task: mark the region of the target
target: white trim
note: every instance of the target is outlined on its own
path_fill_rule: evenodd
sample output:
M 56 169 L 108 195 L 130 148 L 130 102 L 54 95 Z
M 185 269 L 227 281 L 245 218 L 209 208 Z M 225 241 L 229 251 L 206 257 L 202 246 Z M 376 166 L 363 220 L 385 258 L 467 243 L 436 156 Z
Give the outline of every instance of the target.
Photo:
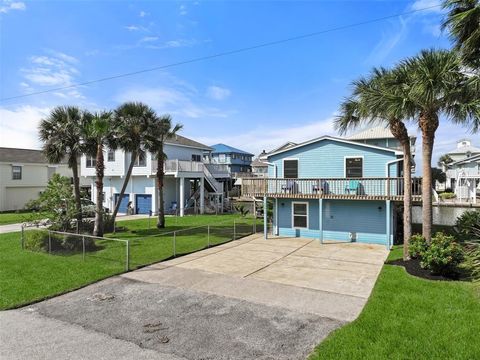
M 292 224 L 291 222 L 292 228 L 293 229 L 309 229 L 309 202 L 301 201 L 295 201 L 291 202 L 291 218 Z M 307 221 L 306 222 L 306 227 L 295 227 L 294 224 L 294 205 L 297 204 L 305 204 L 306 206 L 306 215 L 295 215 L 298 216 L 305 216 Z
M 388 177 L 392 177 L 390 176 L 389 175 L 389 166 L 394 163 L 397 162 L 403 161 L 405 159 L 401 158 L 396 159 L 391 161 L 389 161 L 386 163 L 385 176 Z M 399 177 L 397 176 L 399 175 L 395 176 L 395 177 Z
M 274 152 L 268 154 L 268 157 L 282 153 L 288 151 L 295 149 L 317 142 L 325 140 L 329 140 L 349 144 L 364 147 L 380 150 L 396 153 L 394 154 L 399 155 L 403 155 L 402 151 L 389 148 L 381 147 L 367 144 L 363 144 L 355 141 L 347 140 L 330 136 L 321 136 L 323 137 L 316 138 L 286 149 L 281 150 Z
M 287 161 L 296 160 L 297 162 L 297 178 L 300 178 L 300 163 L 299 158 L 283 158 L 282 161 L 282 178 L 285 178 L 285 167 L 284 163 L 287 159 Z
M 344 178 L 347 178 L 346 173 L 346 159 L 353 158 L 361 158 L 362 160 L 362 176 L 359 178 L 363 178 L 364 176 L 364 155 L 350 155 L 348 156 L 344 156 L 344 163 L 343 161 L 344 169 Z
M 207 147 L 206 146 L 204 147 L 189 145 L 185 145 L 176 143 L 168 142 L 168 140 L 164 142 L 166 145 L 177 146 L 191 148 L 199 150 L 209 151 L 212 152 L 213 150 L 213 148 Z

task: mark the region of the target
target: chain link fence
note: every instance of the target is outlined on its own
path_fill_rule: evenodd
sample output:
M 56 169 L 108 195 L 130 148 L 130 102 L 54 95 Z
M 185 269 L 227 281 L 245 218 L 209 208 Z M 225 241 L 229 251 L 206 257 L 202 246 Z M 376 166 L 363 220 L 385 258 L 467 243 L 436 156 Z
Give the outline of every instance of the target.
M 263 231 L 263 223 L 258 223 L 256 218 L 238 218 L 238 219 L 204 225 L 147 236 L 125 239 L 105 237 L 97 237 L 85 234 L 80 234 L 50 230 L 46 228 L 39 228 L 29 229 L 28 226 L 22 227 L 21 243 L 22 249 L 46 253 L 56 256 L 68 256 L 86 263 L 107 262 L 119 272 L 130 270 L 161 261 L 188 254 L 235 240 Z

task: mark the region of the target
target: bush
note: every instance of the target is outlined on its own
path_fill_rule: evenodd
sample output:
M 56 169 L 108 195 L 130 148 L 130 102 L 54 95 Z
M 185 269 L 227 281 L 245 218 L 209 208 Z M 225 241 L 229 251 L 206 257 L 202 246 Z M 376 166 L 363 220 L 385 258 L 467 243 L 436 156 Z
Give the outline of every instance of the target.
M 447 276 L 452 276 L 458 274 L 458 266 L 462 261 L 464 257 L 463 249 L 459 244 L 455 242 L 455 238 L 453 236 L 449 236 L 440 232 L 435 234 L 427 248 L 421 256 L 421 266 L 424 268 L 429 269 L 432 273 Z
M 440 194 L 439 195 L 442 200 L 455 198 L 457 196 L 454 193 L 450 192 L 444 192 Z
M 458 235 L 458 238 L 462 240 L 467 240 L 480 239 L 480 211 L 473 210 L 471 211 L 466 211 L 456 219 L 455 229 Z
M 51 233 L 50 238 L 51 252 L 79 252 L 83 251 L 83 246 L 81 234 L 77 235 L 77 234 L 62 235 Z M 25 233 L 25 248 L 34 251 L 41 251 L 48 252 L 49 248 L 49 236 L 47 231 L 36 230 L 32 230 Z M 93 238 L 85 237 L 85 251 L 93 251 L 98 250 Z
M 411 237 L 409 244 L 409 248 L 408 249 L 410 257 L 414 259 L 422 256 L 428 246 L 428 244 L 423 236 L 419 234 L 416 234 Z

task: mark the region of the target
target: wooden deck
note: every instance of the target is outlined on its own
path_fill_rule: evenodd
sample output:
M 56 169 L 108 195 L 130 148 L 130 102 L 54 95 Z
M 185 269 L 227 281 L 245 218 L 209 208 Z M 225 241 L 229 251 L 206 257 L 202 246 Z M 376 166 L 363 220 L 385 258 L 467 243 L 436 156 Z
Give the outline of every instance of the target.
M 242 196 L 249 197 L 260 197 L 306 199 L 337 199 L 360 200 L 384 200 L 403 201 L 404 189 L 403 178 L 350 178 L 310 179 L 292 179 L 278 178 L 272 179 L 242 178 Z M 416 178 L 412 180 L 412 200 L 416 202 L 421 201 L 421 178 Z

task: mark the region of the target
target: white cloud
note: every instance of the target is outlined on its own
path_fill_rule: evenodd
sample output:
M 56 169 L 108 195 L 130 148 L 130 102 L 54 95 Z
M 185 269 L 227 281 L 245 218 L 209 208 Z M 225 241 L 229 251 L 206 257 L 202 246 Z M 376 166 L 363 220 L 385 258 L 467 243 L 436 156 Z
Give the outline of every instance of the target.
M 375 64 L 382 63 L 396 46 L 403 40 L 404 40 L 408 33 L 408 23 L 409 19 L 405 19 L 402 17 L 399 18 L 399 23 L 394 25 L 395 29 L 386 31 L 382 33 L 382 37 L 370 54 L 367 58 L 366 62 Z
M 141 88 L 132 88 L 118 94 L 114 99 L 120 103 L 127 101 L 139 101 L 144 102 L 152 106 L 159 113 L 167 113 L 187 118 L 218 117 L 227 117 L 231 112 L 218 109 L 218 108 L 206 106 L 197 103 L 194 99 L 196 92 L 191 90 L 191 88 L 182 86 L 177 88 L 169 87 Z
M 10 109 L 0 107 L 0 146 L 5 147 L 30 148 L 38 149 L 41 145 L 38 139 L 38 126 L 41 119 L 48 115 L 50 108 L 46 107 L 37 107 L 28 105 Z
M 179 10 L 179 14 L 182 16 L 187 15 L 187 9 L 186 5 L 180 5 Z
M 205 43 L 209 42 L 211 40 L 205 40 L 201 41 L 194 39 L 174 39 L 176 40 L 172 40 L 166 41 L 157 45 L 156 44 L 154 45 L 150 44 L 146 46 L 147 48 L 152 49 L 162 49 L 175 48 L 190 47 L 194 46 L 198 44 Z
M 414 1 L 410 8 L 411 8 L 411 10 L 419 11 L 417 10 L 422 10 L 422 14 L 423 13 L 429 12 L 440 13 L 443 11 L 441 5 L 441 1 L 439 0 L 417 0 L 415 1 Z
M 20 69 L 24 79 L 20 84 L 21 88 L 27 93 L 35 90 L 35 86 L 46 87 L 63 87 L 72 85 L 79 72 L 76 67 L 78 60 L 74 57 L 61 52 L 50 50 L 45 51 L 49 55 L 39 55 L 31 56 L 29 60 L 31 66 Z M 64 97 L 83 98 L 82 94 L 76 89 L 69 89 L 69 90 L 53 93 L 63 98 Z
M 140 11 L 139 15 L 140 17 L 144 17 L 148 15 L 148 13 L 144 11 Z
M 215 100 L 221 100 L 225 99 L 231 95 L 231 91 L 229 89 L 220 87 L 218 86 L 209 86 L 207 89 L 207 96 Z
M 434 37 L 440 37 L 442 33 L 441 26 L 440 24 L 425 24 L 423 27 L 423 31 L 428 34 L 432 35 Z
M 26 6 L 24 2 L 16 2 L 9 0 L 3 0 L 0 5 L 0 13 L 7 13 L 12 10 L 20 10 L 22 11 L 26 9 Z
M 141 44 L 142 43 L 147 42 L 154 42 L 158 40 L 159 38 L 156 36 L 147 36 L 140 39 Z

